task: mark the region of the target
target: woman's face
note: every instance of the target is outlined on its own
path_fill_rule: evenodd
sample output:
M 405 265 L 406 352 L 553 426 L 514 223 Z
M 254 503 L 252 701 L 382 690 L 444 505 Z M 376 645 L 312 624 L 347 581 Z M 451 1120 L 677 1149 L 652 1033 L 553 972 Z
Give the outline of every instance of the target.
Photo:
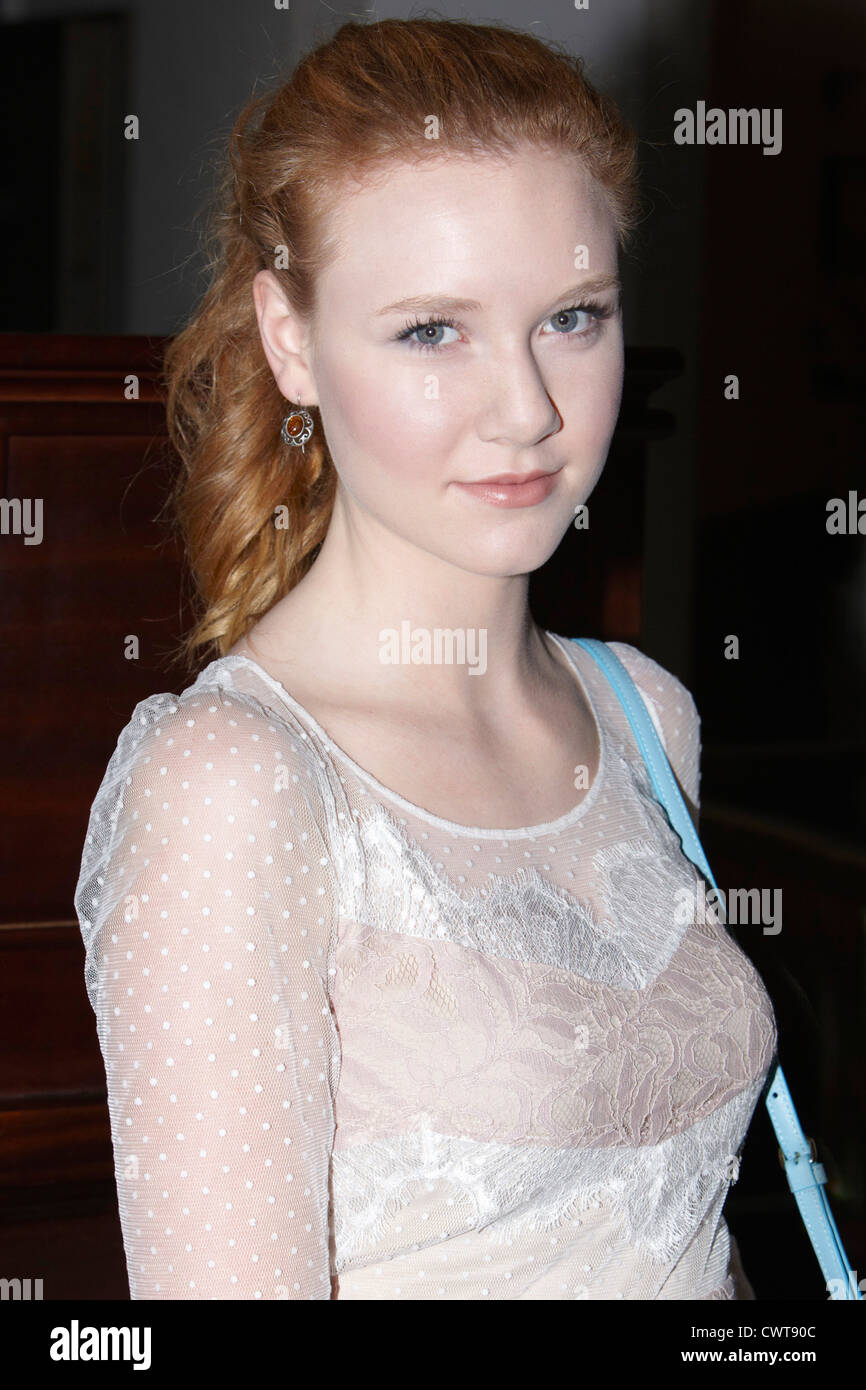
M 598 188 L 572 159 L 532 148 L 505 161 L 449 159 L 419 166 L 395 165 L 381 182 L 344 195 L 330 229 L 337 233 L 341 250 L 319 280 L 316 313 L 307 350 L 309 392 L 301 398 L 319 405 L 328 444 L 355 527 L 381 529 L 468 572 L 500 576 L 530 573 L 549 558 L 601 474 L 619 409 L 623 375 L 623 348 L 614 221 Z M 461 485 L 500 476 L 538 473 L 552 475 L 534 494 L 495 489 L 486 497 Z M 279 384 L 289 396 L 298 371 Z

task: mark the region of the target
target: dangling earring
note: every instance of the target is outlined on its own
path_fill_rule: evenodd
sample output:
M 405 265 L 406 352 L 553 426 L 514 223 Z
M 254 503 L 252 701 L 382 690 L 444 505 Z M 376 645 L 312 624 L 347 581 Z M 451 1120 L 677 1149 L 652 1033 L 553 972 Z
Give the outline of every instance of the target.
M 298 409 L 285 417 L 282 422 L 281 429 L 281 437 L 286 444 L 302 448 L 311 437 L 314 427 L 314 422 L 309 412 L 300 405 L 300 401 L 298 398 Z

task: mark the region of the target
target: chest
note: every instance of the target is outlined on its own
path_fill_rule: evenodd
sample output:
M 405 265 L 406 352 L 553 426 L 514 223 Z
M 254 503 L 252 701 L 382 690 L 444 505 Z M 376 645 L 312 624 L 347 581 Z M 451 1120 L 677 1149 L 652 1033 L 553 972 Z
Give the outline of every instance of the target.
M 421 1112 L 438 1132 L 457 1133 L 474 1140 L 584 1148 L 659 1144 L 712 1112 L 751 1084 L 770 1064 L 775 1038 L 772 1009 L 753 967 L 730 940 L 688 928 L 666 968 L 642 990 L 621 990 L 550 964 L 489 957 L 449 942 L 378 932 L 360 923 L 344 923 L 337 957 L 336 1002 L 343 1052 L 340 1092 L 341 1143 L 369 1140 L 377 1133 L 411 1128 Z
M 688 1127 L 748 1087 L 769 1065 L 776 1037 L 773 1012 L 759 975 L 719 922 L 676 910 L 674 905 L 695 889 L 696 871 L 651 816 L 628 840 L 601 836 L 593 853 L 588 826 L 580 824 L 557 847 L 541 841 L 544 862 L 527 860 L 525 843 L 464 846 L 461 860 L 437 866 L 382 809 L 357 821 L 361 869 L 341 906 L 336 952 L 334 996 L 344 1055 L 340 1082 L 342 1145 L 371 1140 L 376 1133 L 410 1130 L 422 1113 L 436 1131 L 496 1142 L 584 1148 L 653 1145 Z
M 579 804 L 591 788 L 600 766 L 601 747 L 591 714 L 573 698 L 537 717 L 526 716 L 497 732 L 487 728 L 467 729 L 440 719 L 432 708 L 424 715 L 407 715 L 395 710 L 385 714 L 344 708 L 323 708 L 314 716 L 337 747 L 385 788 L 436 817 L 465 826 L 496 827 L 534 826 L 559 819 Z

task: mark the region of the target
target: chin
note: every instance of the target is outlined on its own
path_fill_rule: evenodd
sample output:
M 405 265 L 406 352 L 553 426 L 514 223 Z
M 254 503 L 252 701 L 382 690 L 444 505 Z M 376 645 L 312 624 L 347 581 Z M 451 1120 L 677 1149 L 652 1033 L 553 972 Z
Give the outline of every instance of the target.
M 570 514 L 564 524 L 554 526 L 549 522 L 511 529 L 510 533 L 493 534 L 489 531 L 465 538 L 458 551 L 454 547 L 451 554 L 443 557 L 470 573 L 500 578 L 532 573 L 543 566 L 559 546 L 570 520 Z

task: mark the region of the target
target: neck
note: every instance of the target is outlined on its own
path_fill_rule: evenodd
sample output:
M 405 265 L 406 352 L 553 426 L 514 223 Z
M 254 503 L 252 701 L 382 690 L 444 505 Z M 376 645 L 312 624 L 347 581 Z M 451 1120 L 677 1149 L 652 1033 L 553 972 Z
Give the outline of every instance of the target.
M 536 697 L 541 683 L 562 660 L 533 620 L 528 605 L 528 575 L 490 576 L 465 571 L 381 528 L 349 527 L 333 520 L 321 549 L 306 577 L 260 621 L 245 646 L 262 663 L 302 672 L 313 669 L 324 690 L 343 690 L 352 703 L 386 702 L 402 709 L 433 710 L 441 717 L 506 725 Z

